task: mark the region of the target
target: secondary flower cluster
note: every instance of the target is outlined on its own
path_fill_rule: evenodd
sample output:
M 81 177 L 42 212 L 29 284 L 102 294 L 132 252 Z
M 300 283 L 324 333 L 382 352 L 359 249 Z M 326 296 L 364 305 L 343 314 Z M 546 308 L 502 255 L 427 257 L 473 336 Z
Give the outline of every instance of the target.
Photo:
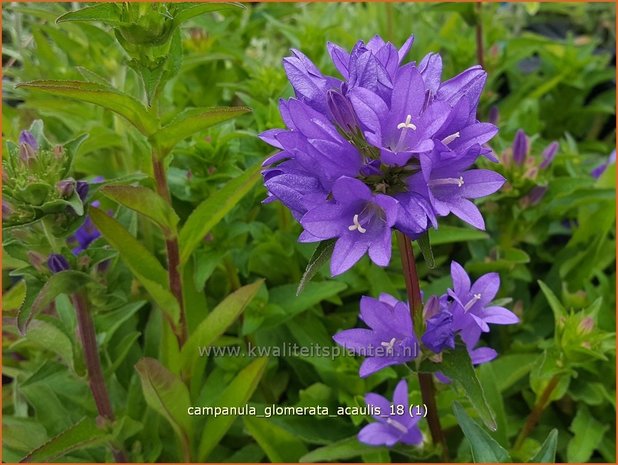
M 297 97 L 280 101 L 280 112 L 287 129 L 272 129 L 261 134 L 262 139 L 280 151 L 265 161 L 263 175 L 269 195 L 266 201 L 278 200 L 288 207 L 304 229 L 299 241 L 308 242 L 336 239 L 331 261 L 331 273 L 335 275 L 345 272 L 366 253 L 376 265 L 385 266 L 390 262 L 392 227 L 416 239 L 431 227 L 438 228 L 437 218 L 452 213 L 477 228 L 484 229 L 484 221 L 478 209 L 471 200 L 491 194 L 503 186 L 504 178 L 494 171 L 472 168 L 480 156 L 497 161 L 491 151 L 483 145 L 497 133 L 495 125 L 478 122 L 476 115 L 480 95 L 487 76 L 480 66 L 475 66 L 446 81 L 441 80 L 442 60 L 439 54 L 430 53 L 418 63 L 403 63 L 414 41 L 412 36 L 399 49 L 375 35 L 368 43 L 358 42 L 350 53 L 335 44 L 328 44 L 329 55 L 342 78 L 325 75 L 304 55 L 296 50 L 282 62 Z
M 451 277 L 453 285 L 443 296 L 431 296 L 425 302 L 423 314 L 426 329 L 418 342 L 408 305 L 385 293 L 378 299 L 363 297 L 360 303 L 360 319 L 367 325 L 368 329 L 358 328 L 341 331 L 333 337 L 336 342 L 352 352 L 365 357 L 359 371 L 360 377 L 366 377 L 388 366 L 406 364 L 424 355 L 434 360 L 441 360 L 442 351 L 455 349 L 455 339 L 458 335 L 465 344 L 473 364 L 481 364 L 493 360 L 498 354 L 493 348 L 479 345 L 481 334 L 490 330 L 489 324 L 513 325 L 519 321 L 516 315 L 505 308 L 492 304 L 500 286 L 500 279 L 497 273 L 487 273 L 473 283 L 461 265 L 453 261 L 451 265 Z M 416 424 L 419 417 L 407 409 L 398 416 L 376 416 L 378 422 L 367 425 L 359 434 L 359 440 L 369 444 L 390 446 L 397 442 L 408 444 L 419 444 L 423 438 Z M 408 405 L 406 381 L 401 381 L 395 390 L 394 403 Z M 368 394 L 365 399 L 368 405 L 379 405 L 384 412 L 395 412 L 385 408 L 389 401 L 376 394 Z M 439 378 L 448 381 L 443 375 Z

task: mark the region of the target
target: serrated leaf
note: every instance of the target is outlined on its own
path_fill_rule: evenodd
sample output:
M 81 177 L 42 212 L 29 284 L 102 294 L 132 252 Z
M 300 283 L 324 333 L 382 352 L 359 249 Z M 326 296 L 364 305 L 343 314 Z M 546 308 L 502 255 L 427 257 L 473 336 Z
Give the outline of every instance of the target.
M 216 405 L 222 407 L 240 407 L 244 405 L 249 401 L 259 382 L 266 367 L 268 359 L 264 357 L 260 357 L 239 372 L 229 385 L 224 388 L 222 394 L 216 400 Z M 209 418 L 202 432 L 198 450 L 198 461 L 203 462 L 207 459 L 209 455 L 226 433 L 236 417 L 232 415 L 228 416 L 221 416 Z
M 173 323 L 178 322 L 180 312 L 178 302 L 168 289 L 167 273 L 159 261 L 134 237 L 119 223 L 96 207 L 90 207 L 90 217 L 97 228 L 108 242 L 119 252 L 120 256 L 135 276 L 144 286 L 164 313 L 166 313 Z
M 98 428 L 94 419 L 84 418 L 77 423 L 50 440 L 30 453 L 22 459 L 22 462 L 47 462 L 62 457 L 72 451 L 100 445 L 109 439 L 107 434 Z
M 183 347 L 181 355 L 182 361 L 184 367 L 190 367 L 195 359 L 199 354 L 199 347 L 211 345 L 236 320 L 255 296 L 264 282 L 261 280 L 243 287 L 237 290 L 228 296 L 211 311 L 208 315 L 193 332 Z
M 150 219 L 164 230 L 167 236 L 174 235 L 179 219 L 177 215 L 168 202 L 155 192 L 142 186 L 113 185 L 109 185 L 99 189 L 102 194 L 118 203 L 139 213 Z
M 92 279 L 85 273 L 73 270 L 66 270 L 52 275 L 47 281 L 38 293 L 31 305 L 23 305 L 18 314 L 18 319 L 17 324 L 21 334 L 25 333 L 29 324 L 35 316 L 49 306 L 58 295 L 63 294 L 70 294 L 78 290 Z
M 179 377 L 171 372 L 158 361 L 151 358 L 141 358 L 135 366 L 140 378 L 145 399 L 149 406 L 166 418 L 180 439 L 186 457 L 189 451 L 189 442 L 192 431 L 192 418 L 187 413 L 187 409 L 191 404 L 188 390 Z
M 3 293 L 2 298 L 2 311 L 7 312 L 11 311 L 18 310 L 24 302 L 26 295 L 26 282 L 22 279 L 5 292 Z
M 180 253 L 181 263 L 185 263 L 206 235 L 241 199 L 245 195 L 250 191 L 260 178 L 260 166 L 256 165 L 248 170 L 240 176 L 231 180 L 224 186 L 195 208 L 180 231 Z
M 151 138 L 153 142 L 159 149 L 160 156 L 164 156 L 178 143 L 184 139 L 191 136 L 196 133 L 222 122 L 236 117 L 251 111 L 248 107 L 214 107 L 212 108 L 196 108 L 186 109 L 177 116 L 168 124 L 156 132 Z
M 475 463 L 487 463 L 508 462 L 510 459 L 508 452 L 501 446 L 485 431 L 475 422 L 468 416 L 463 408 L 458 402 L 454 402 L 453 406 L 453 410 L 459 425 L 469 443 L 471 450 L 473 459 Z
M 316 274 L 323 264 L 330 260 L 337 239 L 328 239 L 330 240 L 321 241 L 316 248 L 309 261 L 297 288 L 296 293 L 296 297 L 302 293 L 306 286 Z
M 117 90 L 97 83 L 82 81 L 67 81 L 39 80 L 18 84 L 17 87 L 48 93 L 57 96 L 66 97 L 97 105 L 114 112 L 125 118 L 136 127 L 139 131 L 148 136 L 154 133 L 158 127 L 158 121 L 149 113 L 142 103 L 132 97 Z
M 577 413 L 571 424 L 569 429 L 574 435 L 573 439 L 568 443 L 567 452 L 567 461 L 582 463 L 589 461 L 593 453 L 597 448 L 601 442 L 605 433 L 609 428 L 609 424 L 603 424 L 593 416 L 588 408 L 585 404 L 580 404 L 578 408 Z
M 555 458 L 557 445 L 558 435 L 558 429 L 552 429 L 544 442 L 539 450 L 529 461 L 531 463 L 555 463 Z
M 56 19 L 56 23 L 59 23 L 73 21 L 100 22 L 112 26 L 122 26 L 126 24 L 125 22 L 121 21 L 121 13 L 119 5 L 112 3 L 103 3 L 85 7 L 75 11 L 71 11 L 62 15 Z
M 435 268 L 435 261 L 432 250 L 429 235 L 428 233 L 423 233 L 417 240 L 417 242 L 424 258 L 426 264 L 429 269 Z
M 174 16 L 174 25 L 175 27 L 195 17 L 206 13 L 228 9 L 232 9 L 239 8 L 243 9 L 246 7 L 240 3 L 230 2 L 232 3 L 191 3 L 181 4 L 178 9 L 176 14 Z

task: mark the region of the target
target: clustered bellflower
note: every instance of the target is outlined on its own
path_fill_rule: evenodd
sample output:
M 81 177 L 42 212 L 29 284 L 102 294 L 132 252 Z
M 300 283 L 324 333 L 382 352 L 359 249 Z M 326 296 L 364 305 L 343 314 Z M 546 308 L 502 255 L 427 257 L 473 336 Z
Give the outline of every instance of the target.
M 324 75 L 304 54 L 297 50 L 282 61 L 296 97 L 280 101 L 280 113 L 287 128 L 267 130 L 260 137 L 279 151 L 264 162 L 264 181 L 268 191 L 266 202 L 278 200 L 288 207 L 304 229 L 299 239 L 303 242 L 317 242 L 329 239 L 336 239 L 331 261 L 331 274 L 337 275 L 347 271 L 366 253 L 376 265 L 387 266 L 391 256 L 391 230 L 396 229 L 414 238 L 439 225 L 436 218 L 452 214 L 479 229 L 485 229 L 483 218 L 472 200 L 495 192 L 504 184 L 504 178 L 494 171 L 473 168 L 479 156 L 497 161 L 491 150 L 483 145 L 498 132 L 493 124 L 478 122 L 476 115 L 480 95 L 486 80 L 486 72 L 479 66 L 474 66 L 448 80 L 442 81 L 442 60 L 439 54 L 430 53 L 419 62 L 403 63 L 414 41 L 411 36 L 400 49 L 376 36 L 366 43 L 359 41 L 350 52 L 334 44 L 328 44 L 328 51 L 341 77 Z
M 330 269 L 333 276 L 347 271 L 366 254 L 378 266 L 388 266 L 391 256 L 393 228 L 416 240 L 432 228 L 438 228 L 438 218 L 452 214 L 476 228 L 485 229 L 484 219 L 472 200 L 492 194 L 501 188 L 506 179 L 492 170 L 474 168 L 481 156 L 495 162 L 499 161 L 486 143 L 498 132 L 495 125 L 478 121 L 476 114 L 487 73 L 478 65 L 443 81 L 441 55 L 430 53 L 419 62 L 404 62 L 413 42 L 412 36 L 399 48 L 377 36 L 366 43 L 360 40 L 350 51 L 330 42 L 327 49 L 340 77 L 324 75 L 301 51 L 294 50 L 282 62 L 296 97 L 280 101 L 279 109 L 286 128 L 267 130 L 259 136 L 278 151 L 264 162 L 262 175 L 269 195 L 265 202 L 281 201 L 303 227 L 299 242 L 334 241 Z M 412 368 L 425 357 L 440 363 L 444 351 L 456 349 L 456 338 L 462 339 L 473 363 L 485 363 L 498 355 L 492 348 L 480 345 L 481 334 L 489 331 L 489 324 L 515 324 L 519 319 L 509 310 L 492 304 L 500 284 L 497 273 L 488 273 L 473 283 L 461 266 L 453 261 L 451 269 L 453 288 L 443 295 L 426 298 L 420 327 L 415 330 L 409 305 L 385 293 L 377 299 L 365 296 L 360 300 L 360 320 L 368 327 L 343 330 L 334 336 L 335 342 L 364 359 L 358 373 L 364 378 L 389 366 L 409 364 Z M 419 417 L 408 408 L 408 386 L 402 379 L 394 390 L 393 403 L 373 392 L 365 397 L 367 405 L 380 411 L 358 434 L 359 441 L 372 445 L 421 444 L 424 438 L 418 426 Z M 520 135 L 516 151 L 517 163 L 524 162 L 527 140 Z M 547 155 L 549 164 L 555 152 Z M 449 380 L 438 373 L 439 380 Z

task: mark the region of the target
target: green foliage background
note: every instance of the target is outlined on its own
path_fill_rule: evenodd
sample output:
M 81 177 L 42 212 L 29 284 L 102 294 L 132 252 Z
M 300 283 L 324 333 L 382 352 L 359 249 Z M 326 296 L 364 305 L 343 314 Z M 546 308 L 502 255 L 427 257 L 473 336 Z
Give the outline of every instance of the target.
M 533 141 L 530 156 L 539 160 L 542 149 L 553 140 L 560 140 L 560 150 L 550 170 L 535 181 L 515 169 L 501 168 L 509 186 L 481 205 L 488 227 L 486 232 L 474 231 L 449 217 L 432 236 L 436 269 L 419 264 L 425 294 L 442 293 L 449 285 L 449 261 L 458 260 L 473 276 L 497 270 L 502 276 L 501 298 L 512 298 L 509 305 L 522 319 L 521 325 L 493 330 L 488 340 L 501 356 L 476 370 L 500 425 L 492 437 L 517 460 L 530 460 L 553 428 L 558 430 L 557 461 L 615 461 L 615 164 L 597 181 L 589 175 L 615 148 L 615 6 L 611 4 L 526 4 L 485 4 L 482 8 L 484 58 L 489 77 L 478 114 L 485 121 L 492 105 L 499 109 L 499 136 L 490 143 L 498 154 L 507 154 L 516 130 L 522 127 Z M 56 298 L 54 311 L 40 316 L 24 338 L 13 323 L 26 289 L 7 273 L 23 264 L 5 251 L 3 262 L 3 461 L 14 462 L 69 428 L 89 439 L 79 447 L 65 447 L 43 457 L 65 461 L 107 461 L 112 457 L 103 443 L 111 437 L 125 445 L 133 461 L 176 461 L 182 458 L 174 428 L 189 430 L 196 458 L 212 461 L 438 461 L 432 448 L 369 448 L 354 438 L 365 417 L 186 418 L 184 396 L 194 405 L 207 406 L 224 402 L 292 405 L 362 406 L 365 392 L 390 393 L 405 369 L 391 367 L 362 381 L 357 375 L 360 359 L 301 357 L 260 359 L 217 357 L 195 359 L 188 388 L 173 387 L 170 396 L 179 418 L 167 418 L 146 399 L 139 380 L 151 357 L 171 369 L 184 363 L 172 347 L 160 315 L 119 257 L 105 279 L 106 293 L 97 304 L 95 320 L 105 373 L 118 421 L 103 439 L 93 420 L 96 411 L 88 389 L 68 297 Z M 419 61 L 429 50 L 442 53 L 446 78 L 476 63 L 476 11 L 472 4 L 272 4 L 255 4 L 191 19 L 182 30 L 184 57 L 181 70 L 164 87 L 160 111 L 164 118 L 189 106 L 249 106 L 252 112 L 186 139 L 174 150 L 168 173 L 174 207 L 182 223 L 203 200 L 215 195 L 226 182 L 252 170 L 271 150 L 255 137 L 260 131 L 281 125 L 277 100 L 292 95 L 280 62 L 290 47 L 299 48 L 325 72 L 336 74 L 326 52 L 326 40 L 348 47 L 377 33 L 399 45 L 413 32 L 416 38 L 410 59 Z M 365 259 L 345 275 L 330 280 L 325 267 L 298 298 L 294 292 L 314 247 L 296 242 L 300 228 L 280 204 L 261 205 L 266 191 L 257 183 L 206 236 L 186 263 L 184 278 L 189 328 L 213 345 L 281 345 L 285 343 L 331 345 L 334 332 L 356 325 L 359 297 L 387 292 L 404 299 L 405 287 L 396 251 L 389 268 L 378 268 Z M 144 88 L 109 28 L 97 23 L 54 23 L 70 4 L 3 4 L 3 138 L 12 140 L 35 119 L 44 119 L 48 137 L 59 142 L 88 132 L 74 162 L 74 171 L 80 178 L 151 174 L 150 153 L 144 137 L 122 118 L 93 105 L 17 88 L 15 84 L 40 78 L 103 81 L 142 100 Z M 200 329 L 207 315 L 231 293 L 262 278 L 264 282 L 249 305 L 216 334 Z M 474 458 L 451 407 L 456 399 L 469 407 L 454 390 L 439 385 L 438 408 L 454 459 L 465 462 Z M 163 239 L 157 228 L 131 211 L 101 197 L 102 204 L 153 254 L 164 261 Z M 511 447 L 533 406 L 554 377 L 560 380 L 536 428 L 516 451 Z M 521 199 L 538 182 L 549 187 L 545 197 L 532 207 Z M 596 322 L 591 333 L 582 332 L 579 324 L 586 315 Z M 420 399 L 417 382 L 411 377 L 411 400 Z

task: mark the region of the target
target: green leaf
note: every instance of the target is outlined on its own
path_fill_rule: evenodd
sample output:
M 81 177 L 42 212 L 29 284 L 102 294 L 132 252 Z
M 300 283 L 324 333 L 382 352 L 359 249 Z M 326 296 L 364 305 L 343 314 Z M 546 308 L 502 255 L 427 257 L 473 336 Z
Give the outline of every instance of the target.
M 75 11 L 71 11 L 62 15 L 56 19 L 56 23 L 75 21 L 93 22 L 98 21 L 111 26 L 121 26 L 126 24 L 121 19 L 121 13 L 120 6 L 114 3 L 102 3 L 93 6 L 89 6 Z
M 231 180 L 224 186 L 195 208 L 189 217 L 180 232 L 180 252 L 181 263 L 185 263 L 206 235 L 240 200 L 245 195 L 250 191 L 260 178 L 260 166 L 256 165 L 248 170 L 240 176 Z
M 168 202 L 155 192 L 142 186 L 113 185 L 109 185 L 100 189 L 101 193 L 118 203 L 139 213 L 150 219 L 163 229 L 168 237 L 175 234 L 179 218 Z
M 274 424 L 265 418 L 258 418 L 246 415 L 243 419 L 246 427 L 249 433 L 256 441 L 264 451 L 268 457 L 271 463 L 276 463 L 287 462 L 291 463 L 299 461 L 300 457 L 307 453 L 307 449 L 304 443 L 293 434 Z
M 329 445 L 315 449 L 300 458 L 299 462 L 303 463 L 322 462 L 335 462 L 354 458 L 366 453 L 372 453 L 379 449 L 374 446 L 370 446 L 360 443 L 355 435 Z
M 135 366 L 140 378 L 145 399 L 148 405 L 161 415 L 165 417 L 179 437 L 186 458 L 189 453 L 189 443 L 192 430 L 192 417 L 187 414 L 187 409 L 191 404 L 188 390 L 178 376 L 172 373 L 157 360 L 145 357 L 139 360 Z
M 211 311 L 208 315 L 193 332 L 183 347 L 181 355 L 182 359 L 182 363 L 184 367 L 190 367 L 195 359 L 199 354 L 199 347 L 211 345 L 218 337 L 222 335 L 231 324 L 235 322 L 240 315 L 255 296 L 264 282 L 260 280 L 252 284 L 247 285 L 237 290 L 228 296 Z
M 328 239 L 330 240 L 321 241 L 316 248 L 309 261 L 297 288 L 296 293 L 296 297 L 302 293 L 306 286 L 315 275 L 324 263 L 330 260 L 337 239 Z
M 531 463 L 555 463 L 555 458 L 557 445 L 558 435 L 558 429 L 552 429 L 538 452 L 528 461 Z
M 550 306 L 553 312 L 554 316 L 556 326 L 562 319 L 566 317 L 566 310 L 553 292 L 545 283 L 538 279 L 538 283 Z
M 426 264 L 429 269 L 435 268 L 435 261 L 432 250 L 429 235 L 428 233 L 424 233 L 416 240 L 420 248 Z
M 255 360 L 241 371 L 223 391 L 220 396 L 216 399 L 216 405 L 220 407 L 240 407 L 244 405 L 249 401 L 261 378 L 267 364 L 268 359 L 264 357 Z M 221 416 L 209 418 L 203 429 L 198 451 L 198 461 L 204 462 L 215 447 L 227 432 L 236 417 L 231 415 L 229 416 Z
M 172 148 L 179 142 L 186 138 L 191 136 L 196 133 L 222 122 L 236 117 L 251 111 L 248 107 L 216 107 L 214 108 L 196 108 L 186 109 L 178 115 L 168 124 L 151 136 L 151 139 L 158 148 L 161 157 L 167 155 Z
M 485 463 L 508 462 L 510 459 L 508 452 L 501 446 L 485 431 L 475 422 L 468 416 L 463 408 L 458 402 L 454 402 L 453 406 L 453 410 L 459 424 L 465 436 L 469 443 L 471 450 L 473 459 L 475 463 Z
M 421 371 L 440 371 L 456 383 L 457 387 L 461 388 L 472 405 L 476 410 L 486 426 L 492 431 L 496 431 L 496 422 L 494 413 L 488 403 L 483 390 L 470 359 L 466 346 L 462 342 L 457 342 L 455 349 L 443 353 L 443 358 L 441 363 L 422 362 L 421 367 Z
M 580 404 L 576 415 L 569 428 L 574 435 L 573 439 L 568 443 L 567 450 L 567 462 L 574 462 L 583 463 L 588 461 L 601 442 L 605 433 L 609 429 L 609 424 L 604 424 L 597 420 L 590 412 L 588 408 L 585 404 Z
M 18 319 L 17 324 L 21 333 L 25 334 L 28 326 L 34 317 L 49 306 L 59 294 L 70 294 L 78 290 L 87 283 L 91 281 L 90 276 L 84 273 L 72 270 L 66 270 L 52 275 L 41 289 L 31 305 L 23 305 L 18 314 Z
M 22 306 L 26 297 L 26 281 L 22 279 L 14 285 L 2 295 L 2 312 L 5 312 L 17 310 Z
M 451 226 L 446 225 L 442 225 L 437 229 L 429 229 L 429 239 L 434 246 L 438 245 L 471 241 L 476 240 L 484 240 L 489 238 L 489 236 L 486 232 L 468 228 Z
M 185 3 L 178 6 L 177 12 L 174 16 L 174 25 L 175 27 L 195 17 L 206 13 L 228 9 L 245 8 L 245 6 L 240 3 Z
M 72 451 L 96 446 L 105 442 L 109 439 L 107 434 L 97 427 L 95 420 L 90 418 L 83 418 L 83 419 L 36 449 L 30 452 L 27 456 L 22 459 L 22 462 L 44 462 L 53 460 L 63 456 Z
M 131 271 L 144 286 L 162 310 L 174 324 L 178 322 L 180 313 L 178 302 L 168 289 L 167 272 L 156 258 L 134 237 L 119 223 L 96 207 L 90 207 L 90 217 L 97 228 L 103 236 L 118 252 Z
M 39 80 L 19 84 L 17 86 L 58 96 L 70 98 L 89 103 L 93 103 L 116 113 L 125 118 L 136 127 L 139 131 L 148 136 L 154 133 L 158 127 L 158 121 L 149 113 L 142 103 L 130 96 L 110 87 L 91 82 L 79 81 L 65 81 Z
M 35 320 L 30 324 L 26 335 L 26 339 L 39 348 L 43 350 L 48 350 L 54 353 L 64 360 L 68 366 L 73 367 L 73 347 L 70 338 L 61 330 L 49 321 L 39 320 Z

